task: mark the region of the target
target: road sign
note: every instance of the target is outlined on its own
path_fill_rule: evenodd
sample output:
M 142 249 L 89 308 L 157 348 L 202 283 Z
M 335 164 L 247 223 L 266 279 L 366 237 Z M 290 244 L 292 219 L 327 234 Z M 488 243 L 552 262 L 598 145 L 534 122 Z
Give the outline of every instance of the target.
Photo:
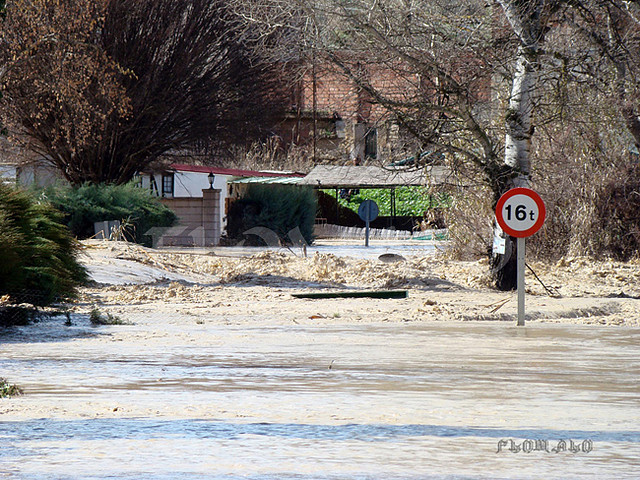
M 365 246 L 369 247 L 370 222 L 376 219 L 379 213 L 379 209 L 376 203 L 372 200 L 364 200 L 360 205 L 358 210 L 358 214 L 360 218 L 364 221 L 366 225 L 365 240 Z
M 358 210 L 358 214 L 361 219 L 366 222 L 370 222 L 374 220 L 378 217 L 379 211 L 378 205 L 372 200 L 364 200 L 360 205 Z
M 545 220 L 546 210 L 544 203 L 538 194 L 531 189 L 518 187 L 511 189 L 501 196 L 496 206 L 495 212 L 497 221 L 504 232 L 509 235 L 517 238 L 517 276 L 518 302 L 518 326 L 525 326 L 525 238 L 534 234 L 540 229 Z
M 539 195 L 534 191 L 530 189 L 521 187 L 511 189 L 501 196 L 497 204 L 495 212 L 498 223 L 505 233 L 511 236 L 519 238 L 524 238 L 532 235 L 538 231 L 543 225 L 546 215 L 546 209 L 544 203 Z

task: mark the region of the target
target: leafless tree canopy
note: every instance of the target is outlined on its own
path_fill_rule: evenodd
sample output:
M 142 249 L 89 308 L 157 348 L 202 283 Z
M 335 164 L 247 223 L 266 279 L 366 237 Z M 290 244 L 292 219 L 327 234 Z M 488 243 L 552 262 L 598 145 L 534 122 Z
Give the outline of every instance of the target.
M 402 0 L 382 2 L 370 0 L 297 0 L 289 8 L 290 19 L 302 14 L 306 22 L 296 21 L 298 36 L 305 39 L 306 51 L 305 60 L 326 66 L 331 65 L 366 94 L 367 102 L 386 111 L 383 121 L 395 123 L 412 138 L 416 159 L 424 152 L 447 154 L 457 165 L 472 165 L 474 169 L 469 177 L 482 176 L 496 192 L 503 190 L 514 169 L 504 163 L 504 122 L 495 121 L 502 105 L 489 103 L 498 97 L 495 87 L 502 88 L 501 80 L 511 81 L 512 72 L 511 60 L 519 42 L 500 13 L 502 7 L 484 1 Z M 272 0 L 273 5 L 285 8 L 280 1 Z M 278 22 L 286 16 L 281 13 Z
M 29 8 L 9 10 L 9 18 L 14 34 L 11 44 L 27 58 L 5 78 L 5 106 L 10 120 L 73 182 L 126 182 L 140 169 L 169 150 L 184 148 L 199 142 L 231 143 L 252 140 L 269 128 L 282 106 L 273 68 L 258 56 L 240 18 L 230 13 L 223 1 L 195 0 L 180 2 L 168 0 L 109 0 L 105 2 L 45 1 L 28 2 Z M 41 23 L 41 17 L 47 17 L 51 30 L 40 32 L 38 48 L 19 48 L 27 33 Z M 71 29 L 71 37 L 62 35 Z
M 66 172 L 66 162 L 72 163 L 99 141 L 108 123 L 125 114 L 128 108 L 123 89 L 116 80 L 117 73 L 114 62 L 99 48 L 97 30 L 104 12 L 104 2 L 87 0 L 53 2 L 17 0 L 10 3 L 7 9 L 7 16 L 0 31 L 1 84 L 3 89 L 2 116 L 6 125 L 23 140 L 27 138 L 31 148 L 50 158 Z M 76 168 L 70 165 L 69 174 Z

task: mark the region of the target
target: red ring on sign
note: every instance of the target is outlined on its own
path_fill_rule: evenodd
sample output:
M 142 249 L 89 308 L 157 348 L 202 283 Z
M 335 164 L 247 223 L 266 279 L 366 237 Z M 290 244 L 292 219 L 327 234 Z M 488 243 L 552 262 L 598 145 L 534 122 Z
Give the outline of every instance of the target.
M 546 217 L 546 207 L 541 197 L 534 191 L 530 189 L 522 187 L 518 187 L 509 190 L 502 195 L 498 201 L 495 211 L 496 218 L 498 223 L 504 232 L 513 237 L 522 238 L 530 236 L 537 232 L 542 226 Z M 515 230 L 508 226 L 502 217 L 502 210 L 506 201 L 516 195 L 523 195 L 531 198 L 536 204 L 538 208 L 538 218 L 532 227 L 521 231 Z

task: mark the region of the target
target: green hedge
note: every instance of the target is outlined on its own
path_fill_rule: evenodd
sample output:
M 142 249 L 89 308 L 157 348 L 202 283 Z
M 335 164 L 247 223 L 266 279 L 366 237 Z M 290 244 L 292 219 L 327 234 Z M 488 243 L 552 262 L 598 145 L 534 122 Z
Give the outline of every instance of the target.
M 46 190 L 45 195 L 54 206 L 64 213 L 65 222 L 78 238 L 88 238 L 94 236 L 94 222 L 115 220 L 124 221 L 131 220 L 132 226 L 128 231 L 127 238 L 151 247 L 151 237 L 143 235 L 153 227 L 168 227 L 173 225 L 177 218 L 173 211 L 161 203 L 158 198 L 151 195 L 149 191 L 131 183 L 126 185 L 100 184 L 87 184 L 77 187 L 54 187 Z
M 312 188 L 308 187 L 277 185 L 249 185 L 246 193 L 243 197 L 232 204 L 228 216 L 228 224 L 227 231 L 230 239 L 243 239 L 243 232 L 255 227 L 265 227 L 275 232 L 282 241 L 289 242 L 288 233 L 297 227 L 308 244 L 312 243 L 317 206 L 316 196 Z
M 421 216 L 428 210 L 432 208 L 445 208 L 451 205 L 451 199 L 448 195 L 443 193 L 431 194 L 425 187 L 415 186 L 406 186 L 395 188 L 396 204 L 396 216 Z M 381 216 L 391 216 L 391 193 L 390 189 L 360 189 L 359 192 L 354 194 L 353 189 L 347 199 L 339 195 L 339 204 L 356 212 L 361 203 L 365 200 L 374 200 L 378 206 L 380 211 Z M 336 194 L 335 188 L 331 190 L 323 190 L 323 192 L 335 198 Z
M 80 246 L 70 233 L 67 227 L 62 224 L 62 215 L 49 204 L 36 199 L 32 194 L 0 183 L 0 296 L 8 295 L 12 303 L 28 303 L 39 306 L 48 305 L 60 299 L 72 297 L 80 284 L 86 280 L 86 272 L 76 259 Z

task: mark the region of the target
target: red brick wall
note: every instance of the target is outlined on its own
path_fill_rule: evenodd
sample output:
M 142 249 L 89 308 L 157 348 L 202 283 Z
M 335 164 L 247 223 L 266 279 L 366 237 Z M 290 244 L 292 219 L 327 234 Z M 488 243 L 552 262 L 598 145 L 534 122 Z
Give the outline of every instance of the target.
M 315 77 L 316 125 L 318 133 L 316 141 L 316 160 L 327 160 L 339 162 L 363 160 L 362 146 L 356 145 L 355 123 L 375 126 L 378 130 L 378 151 L 381 158 L 396 160 L 395 156 L 403 157 L 407 151 L 413 152 L 412 140 L 398 137 L 397 129 L 392 132 L 389 128 L 394 117 L 374 98 L 334 65 L 320 65 L 313 70 L 309 68 L 300 83 L 296 86 L 295 103 L 297 114 L 292 114 L 282 122 L 278 133 L 286 144 L 311 144 L 313 140 L 314 77 Z M 389 100 L 406 101 L 435 92 L 433 83 L 412 72 L 412 69 L 400 63 L 391 67 L 371 65 L 359 66 L 355 63 L 348 67 L 360 73 L 374 89 Z M 474 100 L 483 102 L 490 100 L 490 79 L 479 78 L 473 91 Z M 479 66 L 463 59 L 459 59 L 458 72 L 462 78 L 478 71 Z M 339 138 L 335 135 L 336 117 L 342 119 L 346 125 L 344 138 Z
M 357 122 L 369 122 L 374 123 L 387 116 L 386 110 L 381 106 L 352 80 L 339 72 L 325 68 L 316 68 L 316 107 L 318 111 L 328 114 L 337 113 L 346 121 Z M 390 69 L 368 67 L 368 80 L 374 89 L 385 93 L 388 98 L 401 99 L 416 93 L 419 82 L 416 77 L 407 79 Z M 313 109 L 313 74 L 309 71 L 303 80 L 302 93 L 302 109 L 309 112 Z

